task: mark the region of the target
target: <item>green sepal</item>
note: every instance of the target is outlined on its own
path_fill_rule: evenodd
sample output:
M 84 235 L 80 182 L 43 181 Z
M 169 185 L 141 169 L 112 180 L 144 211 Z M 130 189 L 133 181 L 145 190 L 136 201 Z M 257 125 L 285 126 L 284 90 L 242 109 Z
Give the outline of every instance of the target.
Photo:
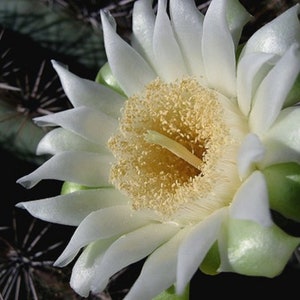
M 64 182 L 61 188 L 61 195 L 69 194 L 70 193 L 81 190 L 96 189 L 101 189 L 113 188 L 113 186 L 101 186 L 97 187 L 93 186 L 87 186 L 72 182 Z
M 64 182 L 61 189 L 61 195 L 63 195 L 71 193 L 79 190 L 83 190 L 90 189 L 90 187 L 89 187 L 75 183 L 71 182 Z
M 102 84 L 112 89 L 118 93 L 124 96 L 126 96 L 123 90 L 122 90 L 114 76 L 113 77 L 112 72 L 108 62 L 102 66 L 96 76 L 95 82 Z
M 200 268 L 201 272 L 202 272 L 208 275 L 215 275 L 220 273 L 217 271 L 219 267 L 221 262 L 219 252 L 218 242 L 216 241 L 212 246 L 206 255 L 199 268 Z
M 300 220 L 300 165 L 296 163 L 281 163 L 283 164 L 278 164 L 268 167 L 262 171 L 266 179 L 268 189 L 270 205 L 271 209 L 275 210 L 285 217 L 292 220 L 299 222 Z
M 229 219 L 227 225 L 227 248 L 228 260 L 233 272 L 249 276 L 260 276 L 272 278 L 280 274 L 285 267 L 292 254 L 300 243 L 300 238 L 291 236 L 286 233 L 274 224 L 270 226 L 266 227 L 249 220 Z
M 178 295 L 177 296 L 176 291 L 174 286 L 171 286 L 171 287 L 160 294 L 152 299 L 153 300 L 188 300 L 189 298 L 189 285 L 188 285 L 185 290 L 183 294 L 182 295 Z

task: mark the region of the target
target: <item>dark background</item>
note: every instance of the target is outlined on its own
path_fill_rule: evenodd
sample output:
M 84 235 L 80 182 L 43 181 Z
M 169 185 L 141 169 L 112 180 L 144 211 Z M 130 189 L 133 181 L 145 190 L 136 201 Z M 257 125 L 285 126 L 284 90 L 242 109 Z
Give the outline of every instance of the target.
M 0 234 L 0 299 L 66 299 L 81 299 L 68 286 L 72 264 L 64 269 L 52 268 L 52 262 L 58 257 L 74 231 L 72 227 L 50 224 L 33 218 L 25 211 L 15 208 L 15 204 L 21 201 L 33 200 L 57 195 L 60 191 L 61 183 L 56 181 L 44 181 L 29 191 L 16 183 L 17 179 L 35 170 L 48 157 L 35 157 L 35 148 L 38 141 L 46 132 L 33 125 L 31 119 L 49 112 L 58 111 L 69 108 L 70 104 L 50 63 L 51 58 L 57 60 L 69 66 L 70 70 L 80 76 L 93 80 L 106 59 L 103 47 L 99 9 L 105 8 L 110 10 L 117 20 L 119 33 L 125 40 L 130 36 L 131 12 L 134 1 L 58 0 L 0 0 L 0 83 L 6 84 L 0 88 L 0 165 L 2 170 L 1 185 Z M 295 254 L 281 275 L 273 279 L 243 276 L 236 274 L 225 273 L 215 276 L 208 276 L 197 272 L 191 283 L 191 299 L 200 299 L 204 297 L 229 297 L 238 299 L 248 297 L 276 296 L 281 294 L 288 299 L 298 297 L 300 277 L 299 261 Z M 254 31 L 299 1 L 276 0 L 264 1 L 243 0 L 242 3 L 255 18 L 246 26 L 241 39 L 245 42 Z M 99 295 L 91 295 L 88 299 L 122 299 L 138 275 L 143 262 L 139 262 L 125 269 L 112 279 L 106 291 Z M 209 4 L 209 1 L 195 1 L 204 14 Z M 300 235 L 299 226 L 293 226 L 293 234 Z

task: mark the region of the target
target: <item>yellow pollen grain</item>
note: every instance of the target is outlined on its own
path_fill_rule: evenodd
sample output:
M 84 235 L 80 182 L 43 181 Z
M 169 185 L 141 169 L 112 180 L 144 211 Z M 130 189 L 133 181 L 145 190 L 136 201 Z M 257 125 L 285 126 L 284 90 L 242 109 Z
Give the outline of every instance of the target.
M 222 155 L 223 148 L 230 142 L 230 131 L 224 120 L 224 114 L 223 107 L 219 102 L 217 94 L 212 90 L 202 87 L 194 78 L 189 78 L 171 83 L 165 83 L 158 78 L 146 86 L 145 90 L 141 93 L 133 96 L 126 101 L 120 123 L 119 131 L 109 140 L 108 146 L 116 158 L 116 163 L 111 167 L 110 180 L 116 187 L 127 194 L 132 200 L 132 207 L 137 210 L 148 209 L 153 210 L 167 217 L 175 213 L 177 209 L 183 205 L 204 197 L 212 190 L 214 183 L 214 166 Z M 196 159 L 198 168 L 160 145 L 144 139 L 148 132 L 156 132 L 181 145 L 189 151 Z

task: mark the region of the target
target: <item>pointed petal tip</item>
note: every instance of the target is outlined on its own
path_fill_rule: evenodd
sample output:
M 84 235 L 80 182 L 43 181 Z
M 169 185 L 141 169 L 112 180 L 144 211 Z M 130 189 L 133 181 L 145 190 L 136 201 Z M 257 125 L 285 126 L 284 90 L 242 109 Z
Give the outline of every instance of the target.
M 25 209 L 25 207 L 24 202 L 20 202 L 16 204 L 15 203 L 15 207 L 23 209 Z
M 103 27 L 103 31 L 109 24 L 114 30 L 116 27 L 116 22 L 114 18 L 110 12 L 110 11 L 105 9 L 101 9 L 100 12 L 101 22 Z
M 65 257 L 64 252 L 56 259 L 56 260 L 53 264 L 54 267 L 60 267 L 60 268 L 64 267 L 70 263 L 73 259 L 74 258 Z
M 16 180 L 16 183 L 19 184 L 25 188 L 29 189 L 30 187 L 31 189 L 31 183 L 29 179 L 28 181 L 28 176 L 26 176 L 28 175 L 24 176 Z
M 58 61 L 57 61 L 53 59 L 50 60 L 50 61 L 53 67 L 54 67 L 59 64 Z
M 53 59 L 51 61 L 52 66 L 58 75 L 61 80 L 64 74 L 69 72 L 68 67 L 67 65 L 63 64 L 63 63 Z
M 67 69 L 67 65 L 63 64 L 63 63 L 53 59 L 50 60 L 50 61 L 54 69 L 58 72 L 63 69 Z

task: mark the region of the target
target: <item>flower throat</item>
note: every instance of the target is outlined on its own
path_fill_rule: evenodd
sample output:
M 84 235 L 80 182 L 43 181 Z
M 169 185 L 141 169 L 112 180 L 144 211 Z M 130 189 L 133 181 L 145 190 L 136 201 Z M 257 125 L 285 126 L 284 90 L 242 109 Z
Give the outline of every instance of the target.
M 205 197 L 211 190 L 214 184 L 215 178 L 214 166 L 222 155 L 222 151 L 228 142 L 229 130 L 224 119 L 223 107 L 219 102 L 217 93 L 212 90 L 202 87 L 193 77 L 171 83 L 165 83 L 158 79 L 148 84 L 142 93 L 134 95 L 126 101 L 118 133 L 109 140 L 108 145 L 117 161 L 111 168 L 110 180 L 118 189 L 126 193 L 132 199 L 132 208 L 138 210 L 151 209 L 167 217 L 176 212 L 178 208 L 197 199 Z

